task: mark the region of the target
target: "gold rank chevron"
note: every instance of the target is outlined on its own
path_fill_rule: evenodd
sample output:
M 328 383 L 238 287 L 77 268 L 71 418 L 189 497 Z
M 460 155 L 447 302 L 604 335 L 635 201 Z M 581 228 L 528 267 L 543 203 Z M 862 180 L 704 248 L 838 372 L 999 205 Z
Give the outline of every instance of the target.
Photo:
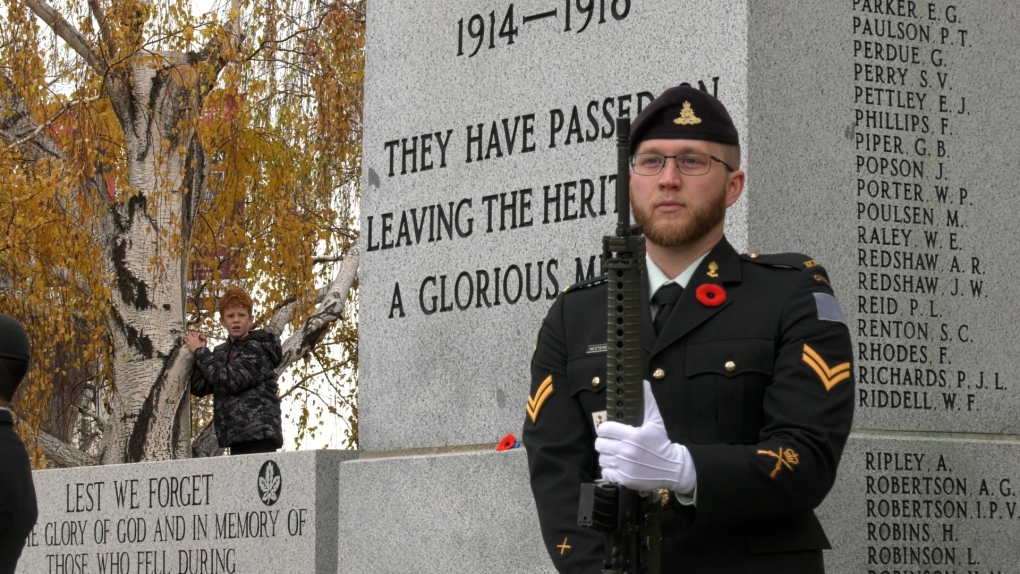
M 814 370 L 821 380 L 827 391 L 831 391 L 836 385 L 850 377 L 851 362 L 845 362 L 830 368 L 824 359 L 808 345 L 804 344 L 802 360 Z
M 552 375 L 550 374 L 541 383 L 535 393 L 534 397 L 528 396 L 527 413 L 533 422 L 537 422 L 537 417 L 540 410 L 544 403 L 553 392 Z

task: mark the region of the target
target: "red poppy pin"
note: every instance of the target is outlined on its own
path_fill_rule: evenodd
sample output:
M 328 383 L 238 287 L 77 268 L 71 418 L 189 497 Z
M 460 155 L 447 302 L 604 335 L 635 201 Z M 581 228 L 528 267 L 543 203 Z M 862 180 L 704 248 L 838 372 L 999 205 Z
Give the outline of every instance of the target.
M 518 447 L 519 443 L 516 439 L 513 434 L 507 434 L 500 442 L 496 447 L 496 452 L 504 451 Z
M 700 286 L 696 289 L 696 299 L 702 304 L 709 307 L 715 307 L 723 304 L 726 300 L 726 292 L 722 287 L 716 284 L 707 283 Z

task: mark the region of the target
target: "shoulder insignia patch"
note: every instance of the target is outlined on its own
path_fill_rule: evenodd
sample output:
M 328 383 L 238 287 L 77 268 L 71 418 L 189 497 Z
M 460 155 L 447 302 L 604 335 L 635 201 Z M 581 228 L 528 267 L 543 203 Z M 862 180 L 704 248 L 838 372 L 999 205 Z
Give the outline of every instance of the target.
M 770 457 L 776 459 L 776 465 L 770 474 L 770 478 L 775 479 L 784 467 L 792 472 L 794 469 L 793 467 L 799 464 L 799 455 L 793 449 L 780 447 L 777 452 L 766 450 L 758 450 L 757 454 Z
M 836 298 L 832 295 L 828 293 L 813 293 L 816 304 L 817 316 L 819 320 L 837 322 L 841 323 L 849 327 L 848 322 Z
M 527 414 L 535 424 L 540 410 L 544 403 L 554 392 L 552 375 L 550 374 L 544 379 L 535 392 L 534 396 L 529 396 L 527 403 Z
M 851 371 L 851 362 L 846 362 L 830 367 L 818 353 L 805 343 L 803 349 L 802 359 L 817 375 L 828 392 L 837 385 L 850 377 Z

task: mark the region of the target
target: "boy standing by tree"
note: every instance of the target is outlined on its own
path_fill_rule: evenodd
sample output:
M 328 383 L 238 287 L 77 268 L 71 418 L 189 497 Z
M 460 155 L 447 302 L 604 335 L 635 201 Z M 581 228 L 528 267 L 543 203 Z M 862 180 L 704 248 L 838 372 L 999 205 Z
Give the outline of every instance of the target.
M 253 303 L 247 292 L 237 287 L 230 287 L 219 301 L 220 322 L 227 331 L 228 339 L 210 352 L 206 346 L 206 336 L 193 330 L 185 336 L 184 343 L 195 353 L 195 363 L 191 377 L 191 393 L 199 397 L 214 394 L 214 421 L 219 447 L 230 447 L 232 455 L 273 452 L 283 445 L 281 413 L 276 370 L 282 359 L 282 349 L 279 337 L 264 330 L 253 330 Z
M 37 502 L 29 460 L 25 447 L 13 429 L 13 419 L 9 406 L 15 392 L 27 372 L 30 358 L 30 342 L 24 329 L 18 321 L 8 315 L 0 314 L 0 574 L 13 574 L 14 570 L 27 538 L 37 519 Z

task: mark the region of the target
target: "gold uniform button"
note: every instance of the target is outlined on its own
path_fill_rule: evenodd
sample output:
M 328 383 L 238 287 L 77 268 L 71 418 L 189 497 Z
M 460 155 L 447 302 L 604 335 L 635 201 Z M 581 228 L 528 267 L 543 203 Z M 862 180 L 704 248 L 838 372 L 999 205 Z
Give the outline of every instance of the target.
M 600 378 L 597 376 L 592 379 L 591 384 L 593 387 L 597 387 L 600 383 Z
M 724 366 L 727 372 L 733 372 L 736 368 L 736 364 L 732 361 L 727 361 Z
M 661 368 L 659 368 L 654 371 L 652 375 L 654 379 L 658 380 L 662 380 L 664 378 L 666 374 L 664 370 Z

